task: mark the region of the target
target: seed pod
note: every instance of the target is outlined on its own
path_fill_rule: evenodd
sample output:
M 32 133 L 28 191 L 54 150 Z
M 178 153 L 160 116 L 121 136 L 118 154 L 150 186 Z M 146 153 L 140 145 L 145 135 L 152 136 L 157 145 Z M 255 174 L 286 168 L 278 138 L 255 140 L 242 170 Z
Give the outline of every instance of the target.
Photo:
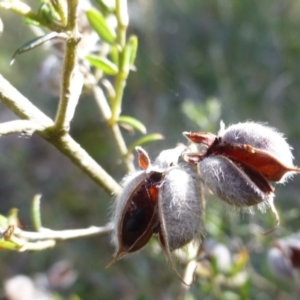
M 195 239 L 200 240 L 203 233 L 202 215 L 203 209 L 201 199 L 199 183 L 189 171 L 179 166 L 175 166 L 168 169 L 167 170 L 164 177 L 164 181 L 159 191 L 159 197 L 158 202 L 159 210 L 160 228 L 161 226 L 160 239 L 161 243 L 166 253 L 182 247 Z
M 113 236 L 113 241 L 116 246 L 116 252 L 109 266 L 114 262 L 127 254 L 137 251 L 146 245 L 153 234 L 158 234 L 163 249 L 167 257 L 178 276 L 181 278 L 176 269 L 172 260 L 170 252 L 183 246 L 195 239 L 199 241 L 203 234 L 202 213 L 202 206 L 199 183 L 195 178 L 192 169 L 177 165 L 177 161 L 185 147 L 181 145 L 173 149 L 162 151 L 152 165 L 147 154 L 141 147 L 137 148 L 140 167 L 144 169 L 126 178 L 123 191 L 117 199 L 112 220 L 114 225 Z
M 247 207 L 257 205 L 261 208 L 267 203 L 276 217 L 276 228 L 279 224 L 279 217 L 273 202 L 275 189 L 271 185 L 269 181 L 282 183 L 295 172 L 300 172 L 300 169 L 293 166 L 291 148 L 284 139 L 282 134 L 272 128 L 262 124 L 251 122 L 246 122 L 233 125 L 219 132 L 219 136 L 204 132 L 202 133 L 182 133 L 194 143 L 207 145 L 207 150 L 197 153 L 185 153 L 182 158 L 191 163 L 198 164 L 203 182 L 211 189 L 214 194 L 222 200 L 232 205 L 240 207 Z
M 201 177 L 203 178 L 204 184 L 208 186 L 215 196 L 232 205 L 239 206 L 239 207 L 252 206 L 268 200 L 274 197 L 271 187 L 267 192 L 262 191 L 250 178 L 244 171 L 226 157 L 222 156 L 209 156 L 198 164 L 201 172 Z
M 147 173 L 144 171 L 140 171 L 130 176 L 126 179 L 124 189 L 120 196 L 116 199 L 116 205 L 112 219 L 113 227 L 113 241 L 117 249 L 113 260 L 109 265 L 125 255 L 129 253 L 137 251 L 145 246 L 155 231 L 155 229 L 158 225 L 157 203 L 158 197 L 158 190 L 163 174 L 155 172 Z
M 267 125 L 254 122 L 246 122 L 232 125 L 223 131 L 219 132 L 219 136 L 224 143 L 237 144 L 247 144 L 255 148 L 263 150 L 269 153 L 275 157 L 284 165 L 288 166 L 292 168 L 293 166 L 293 156 L 291 152 L 292 149 L 286 141 L 282 133 L 279 132 L 274 128 L 267 126 Z M 286 181 L 293 173 L 289 172 L 279 181 L 282 183 Z

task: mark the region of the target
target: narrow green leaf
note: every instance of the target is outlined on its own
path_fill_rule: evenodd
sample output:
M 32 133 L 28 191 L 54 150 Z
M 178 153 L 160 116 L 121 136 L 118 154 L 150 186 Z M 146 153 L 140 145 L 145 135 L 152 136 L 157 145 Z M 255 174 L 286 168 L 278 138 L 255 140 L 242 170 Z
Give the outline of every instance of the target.
M 54 11 L 60 19 L 61 22 L 63 26 L 65 26 L 67 25 L 68 11 L 67 2 L 64 0 L 50 0 L 52 6 Z
M 131 68 L 134 64 L 135 60 L 138 47 L 138 40 L 137 36 L 134 35 L 130 37 L 128 41 L 128 44 L 131 45 L 132 50 L 131 48 L 130 63 Z
M 86 10 L 86 14 L 90 24 L 97 33 L 101 39 L 110 44 L 114 45 L 116 41 L 116 33 L 108 24 L 104 16 L 98 11 L 94 9 Z
M 142 137 L 131 144 L 128 148 L 128 153 L 132 153 L 134 150 L 136 146 L 144 146 L 155 141 L 161 140 L 165 139 L 163 138 L 165 137 L 158 133 L 152 133 L 154 134 L 149 134 Z
M 146 134 L 147 131 L 145 125 L 143 123 L 136 119 L 132 117 L 128 116 L 120 116 L 118 120 L 118 122 L 124 124 L 128 125 L 133 128 L 139 131 L 144 134 Z
M 122 53 L 121 70 L 126 74 L 128 74 L 130 69 L 132 69 L 132 67 L 134 63 L 137 51 L 138 44 L 138 40 L 136 36 L 131 36 L 129 40 L 127 42 Z
M 10 64 L 12 65 L 14 62 L 16 57 L 21 54 L 28 51 L 33 49 L 54 38 L 58 37 L 59 34 L 56 32 L 51 32 L 43 36 L 38 37 L 26 43 L 22 46 L 16 50 L 11 59 Z
M 25 17 L 23 22 L 25 22 L 23 23 L 27 25 L 40 26 L 40 22 L 36 21 L 37 20 L 32 19 L 29 17 Z
M 131 61 L 132 50 L 132 46 L 131 44 L 127 42 L 127 44 L 125 46 L 121 56 L 121 65 L 120 67 L 122 72 L 123 72 L 127 75 L 128 75 L 131 65 L 130 61 Z
M 53 21 L 57 21 L 59 20 L 59 16 L 50 2 L 48 2 L 42 1 L 39 7 L 38 11 L 38 15 L 47 23 L 52 23 Z
M 86 58 L 90 63 L 92 65 L 97 68 L 102 70 L 104 72 L 109 75 L 116 75 L 118 72 L 118 68 L 115 64 L 104 57 L 100 57 L 95 55 L 87 55 Z
M 41 218 L 40 205 L 41 194 L 36 194 L 38 195 L 35 195 L 32 201 L 32 206 L 31 215 L 33 224 L 36 231 L 39 231 L 42 226 Z

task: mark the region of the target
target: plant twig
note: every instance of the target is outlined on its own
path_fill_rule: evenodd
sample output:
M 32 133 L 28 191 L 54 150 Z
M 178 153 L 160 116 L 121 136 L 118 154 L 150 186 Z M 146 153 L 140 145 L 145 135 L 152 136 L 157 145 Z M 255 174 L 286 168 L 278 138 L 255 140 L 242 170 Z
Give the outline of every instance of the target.
M 111 110 L 107 102 L 107 100 L 101 88 L 94 84 L 92 87 L 92 91 L 102 117 L 106 122 L 112 134 L 110 135 L 114 142 L 117 150 L 122 160 L 123 165 L 126 173 L 132 173 L 135 169 L 133 162 L 133 157 L 128 155 L 128 150 L 126 144 L 122 135 L 118 123 L 110 124 L 109 121 L 112 115 Z
M 40 130 L 43 130 L 54 125 L 53 121 L 46 115 L 41 111 L 34 105 L 15 88 L 0 74 L 0 100 L 4 102 L 12 111 L 22 119 L 29 120 L 34 123 L 40 126 Z
M 55 240 L 57 241 L 75 239 L 93 236 L 97 235 L 98 236 L 105 235 L 111 232 L 112 228 L 111 222 L 101 227 L 91 226 L 87 228 L 81 229 L 64 230 L 56 231 L 45 228 L 41 228 L 39 232 L 24 231 L 19 228 L 15 228 L 14 234 L 17 238 L 25 240 L 30 242 L 50 240 Z
M 120 193 L 121 189 L 120 185 L 90 156 L 71 136 L 67 134 L 62 136 L 57 136 L 55 132 L 50 137 L 48 133 L 45 138 L 58 149 L 68 157 L 83 171 L 106 191 L 110 195 L 117 195 Z
M 106 191 L 111 195 L 117 195 L 121 189 L 119 184 L 94 160 L 70 135 L 66 134 L 65 135 L 57 134 L 53 128 L 54 122 L 36 107 L 26 98 L 7 81 L 4 77 L 0 75 L 0 99 L 17 115 L 22 119 L 29 120 L 34 123 L 36 123 L 39 127 L 36 132 L 41 136 L 47 140 L 72 160 L 73 162 Z
M 7 229 L 10 233 L 5 237 L 5 241 L 11 242 L 14 246 L 13 250 L 24 251 L 28 250 L 35 251 L 39 251 L 45 249 L 54 247 L 58 241 L 62 241 L 67 240 L 76 239 L 94 236 L 102 236 L 110 233 L 112 229 L 112 225 L 113 224 L 109 223 L 102 227 L 90 226 L 89 228 L 81 229 L 66 230 L 56 231 L 45 228 L 40 228 L 40 231 L 36 232 L 25 231 L 11 224 Z
M 15 121 L 11 121 L 3 123 L 0 124 L 0 137 L 4 135 L 16 133 L 20 133 L 26 135 L 32 135 L 36 130 L 41 129 L 41 126 L 38 124 L 31 121 L 25 120 L 13 120 Z
M 111 124 L 115 124 L 120 116 L 123 94 L 124 89 L 126 84 L 126 80 L 128 75 L 123 69 L 124 52 L 126 43 L 126 32 L 128 25 L 129 20 L 127 8 L 127 1 L 121 0 L 116 0 L 116 13 L 118 25 L 117 26 L 117 41 L 120 48 L 119 55 L 119 71 L 116 77 L 115 88 L 116 94 L 112 102 L 112 116 L 110 122 Z
M 55 128 L 58 132 L 65 133 L 69 131 L 69 124 L 73 117 L 81 92 L 83 84 L 83 77 L 76 68 L 77 62 L 77 48 L 80 37 L 76 23 L 77 11 L 78 0 L 68 0 L 68 19 L 67 28 L 69 32 L 70 36 L 65 43 L 65 47 L 62 71 L 61 84 L 60 95 L 60 99 L 57 113 L 55 123 Z

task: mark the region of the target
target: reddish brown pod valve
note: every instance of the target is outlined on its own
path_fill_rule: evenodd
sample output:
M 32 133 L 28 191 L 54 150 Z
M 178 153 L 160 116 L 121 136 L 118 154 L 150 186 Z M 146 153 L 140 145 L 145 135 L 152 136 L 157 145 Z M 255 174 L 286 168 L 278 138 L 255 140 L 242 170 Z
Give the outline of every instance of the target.
M 279 224 L 280 220 L 276 209 L 273 203 L 275 189 L 270 182 L 283 183 L 294 174 L 300 171 L 300 169 L 293 165 L 293 156 L 291 152 L 291 148 L 281 133 L 275 129 L 264 124 L 253 122 L 245 122 L 232 125 L 227 128 L 220 131 L 217 136 L 207 132 L 183 133 L 191 142 L 202 146 L 201 151 L 194 153 L 187 151 L 183 154 L 183 159 L 190 163 L 198 165 L 203 181 L 216 196 L 227 203 L 240 207 L 249 207 L 257 205 L 260 209 L 266 205 L 270 206 L 276 218 L 276 227 L 269 232 L 274 230 Z M 207 147 L 203 151 L 203 145 Z
M 193 240 L 200 241 L 204 232 L 202 220 L 203 211 L 199 186 L 192 169 L 188 166 L 178 164 L 178 160 L 185 149 L 185 146 L 181 145 L 176 148 L 162 151 L 152 164 L 146 151 L 137 146 L 138 162 L 141 169 L 133 174 L 126 177 L 123 184 L 124 187 L 122 192 L 115 202 L 112 219 L 113 227 L 114 225 L 112 240 L 116 247 L 116 252 L 109 266 L 117 260 L 144 247 L 153 235 L 157 235 L 165 254 L 176 272 L 180 276 L 174 266 L 171 256 L 171 252 L 186 245 Z

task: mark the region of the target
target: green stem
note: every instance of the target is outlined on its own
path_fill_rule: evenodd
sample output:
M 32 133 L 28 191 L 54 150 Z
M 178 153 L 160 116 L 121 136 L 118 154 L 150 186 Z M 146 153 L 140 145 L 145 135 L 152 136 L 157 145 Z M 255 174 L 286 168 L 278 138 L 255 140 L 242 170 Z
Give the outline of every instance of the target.
M 102 227 L 90 226 L 91 227 L 81 229 L 63 230 L 56 231 L 45 228 L 41 228 L 39 232 L 34 232 L 24 231 L 19 228 L 15 228 L 14 234 L 19 238 L 32 242 L 38 241 L 53 240 L 67 240 L 93 236 L 98 235 L 105 235 L 111 232 L 113 226 L 109 223 Z
M 126 173 L 130 173 L 135 170 L 132 157 L 128 157 L 128 150 L 125 142 L 122 135 L 118 123 L 110 124 L 109 122 L 111 119 L 112 114 L 104 94 L 101 88 L 97 85 L 93 85 L 92 90 L 95 99 L 97 104 L 100 111 L 101 116 L 106 122 L 111 133 L 110 135 L 114 141 L 115 147 L 119 154 L 122 158 L 122 162 Z
M 78 85 L 74 83 L 74 78 L 79 74 L 75 74 L 76 70 L 77 60 L 77 47 L 79 40 L 79 33 L 76 24 L 76 19 L 78 0 L 68 0 L 68 22 L 67 27 L 70 33 L 70 37 L 66 41 L 64 57 L 62 71 L 62 75 L 60 95 L 60 99 L 55 122 L 55 127 L 58 132 L 65 133 L 69 131 L 70 121 L 72 120 L 79 97 L 81 92 L 81 87 L 78 91 Z M 79 84 L 82 88 L 83 82 Z
M 67 26 L 68 20 L 68 18 L 66 10 L 66 4 L 65 0 L 59 0 L 54 2 L 56 3 L 55 7 L 61 19 L 61 24 L 62 22 L 63 26 Z M 75 0 L 74 2 L 76 2 Z
M 76 28 L 77 20 L 77 14 L 78 0 L 69 0 L 67 1 L 68 5 L 68 19 L 67 28 L 70 30 L 74 30 Z
M 124 52 L 126 44 L 126 31 L 128 26 L 129 20 L 127 8 L 127 0 L 116 0 L 116 13 L 118 25 L 117 28 L 117 42 L 121 50 L 119 52 L 119 72 L 117 75 L 115 83 L 115 88 L 116 94 L 113 100 L 112 105 L 112 116 L 110 122 L 111 124 L 115 124 L 120 116 L 121 112 L 123 93 L 128 75 L 128 73 L 123 71 L 123 60 Z
M 126 32 L 129 22 L 128 12 L 127 5 L 127 0 L 116 0 L 116 13 L 118 24 L 117 33 L 117 37 L 118 43 L 121 47 L 123 49 L 126 43 Z
M 112 125 L 116 124 L 118 120 L 121 113 L 122 107 L 122 102 L 124 91 L 124 89 L 126 85 L 126 81 L 127 77 L 126 78 L 121 70 L 120 70 L 116 77 L 115 86 L 115 91 L 116 93 L 114 98 L 112 102 L 112 114 L 110 122 L 111 126 Z

